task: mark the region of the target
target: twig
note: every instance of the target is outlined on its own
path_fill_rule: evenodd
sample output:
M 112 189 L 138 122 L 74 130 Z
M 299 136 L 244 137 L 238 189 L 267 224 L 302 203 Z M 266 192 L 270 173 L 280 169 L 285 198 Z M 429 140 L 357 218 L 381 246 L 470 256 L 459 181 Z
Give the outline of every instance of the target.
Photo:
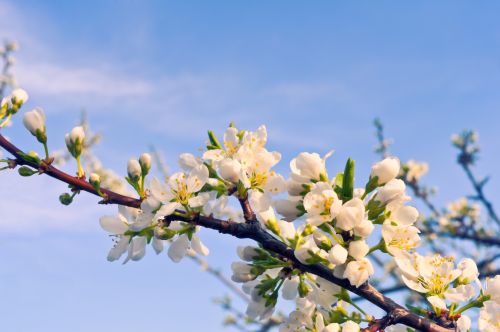
M 381 293 L 367 282 L 359 287 L 352 286 L 348 280 L 335 277 L 330 269 L 320 264 L 305 265 L 296 258 L 293 250 L 263 229 L 257 221 L 248 219 L 246 223 L 238 223 L 233 221 L 198 215 L 190 217 L 180 215 L 164 217 L 168 221 L 182 221 L 210 229 L 242 239 L 251 239 L 259 243 L 263 248 L 279 255 L 293 264 L 294 268 L 298 269 L 303 272 L 307 272 L 323 278 L 349 291 L 366 299 L 373 304 L 394 316 L 394 323 L 400 323 L 416 329 L 431 332 L 450 332 L 451 330 L 443 327 L 426 318 L 414 314 Z M 96 195 L 98 194 L 87 181 L 69 175 L 48 164 L 43 170 L 48 175 L 77 188 Z M 139 208 L 141 200 L 121 195 L 108 190 L 100 189 L 110 197 L 105 203 L 114 203 Z M 35 163 L 24 161 L 19 149 L 0 135 L 0 145 L 16 157 L 20 163 L 37 169 L 41 167 Z

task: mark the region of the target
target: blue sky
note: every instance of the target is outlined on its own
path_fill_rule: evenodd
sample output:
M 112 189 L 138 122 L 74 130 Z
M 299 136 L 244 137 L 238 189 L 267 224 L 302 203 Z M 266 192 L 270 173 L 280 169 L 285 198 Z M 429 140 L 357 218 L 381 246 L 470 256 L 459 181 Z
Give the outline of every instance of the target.
M 494 174 L 486 191 L 497 203 L 499 153 L 497 147 L 500 98 L 500 27 L 498 2 L 435 1 L 403 2 L 278 1 L 256 2 L 226 1 L 18 1 L 0 2 L 0 38 L 18 40 L 21 46 L 15 71 L 20 85 L 28 90 L 31 97 L 27 107 L 43 106 L 48 116 L 49 141 L 53 150 L 63 146 L 63 136 L 77 121 L 82 108 L 86 110 L 94 129 L 105 133 L 105 141 L 96 151 L 108 167 L 124 172 L 128 158 L 140 154 L 153 144 L 162 151 L 173 168 L 180 152 L 197 152 L 204 142 L 207 128 L 221 131 L 232 120 L 240 127 L 251 129 L 266 123 L 272 148 L 284 152 L 279 169 L 286 174 L 288 161 L 301 151 L 336 151 L 329 164 L 331 170 L 340 170 L 349 155 L 357 161 L 359 185 L 367 177 L 370 165 L 377 157 L 371 152 L 375 143 L 371 122 L 379 116 L 396 143 L 391 150 L 402 159 L 428 160 L 431 168 L 425 182 L 439 187 L 438 202 L 444 202 L 472 192 L 454 161 L 455 155 L 448 141 L 451 134 L 470 127 L 479 131 L 483 152 L 477 171 L 479 175 Z M 66 187 L 47 178 L 23 179 L 1 172 L 0 177 L 2 201 L 0 208 L 0 256 L 4 265 L 0 270 L 0 328 L 9 331 L 164 331 L 219 331 L 223 313 L 210 300 L 225 293 L 223 287 L 188 261 L 175 266 L 164 256 L 149 255 L 138 264 L 111 264 L 104 260 L 111 241 L 98 227 L 98 216 L 114 212 L 114 208 L 94 205 L 96 198 L 81 196 L 74 205 L 65 208 L 57 204 L 57 197 Z M 227 270 L 236 241 L 207 231 L 203 235 L 211 250 L 210 262 Z M 16 125 L 5 133 L 26 150 L 37 146 L 17 120 Z

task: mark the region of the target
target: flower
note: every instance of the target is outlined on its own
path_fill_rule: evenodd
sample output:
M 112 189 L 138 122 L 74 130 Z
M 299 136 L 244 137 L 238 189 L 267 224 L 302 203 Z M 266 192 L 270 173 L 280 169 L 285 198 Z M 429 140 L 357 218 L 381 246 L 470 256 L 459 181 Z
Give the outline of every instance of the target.
M 365 208 L 364 204 L 362 200 L 358 198 L 353 198 L 342 205 L 338 210 L 338 214 L 336 217 L 336 226 L 343 230 L 348 231 L 355 227 L 360 226 L 365 218 Z
M 328 252 L 328 258 L 327 258 L 329 262 L 335 265 L 339 265 L 345 263 L 346 260 L 348 255 L 348 250 L 347 250 L 342 246 L 339 244 L 335 244 Z
M 500 275 L 497 275 L 493 278 L 487 278 L 486 281 L 486 286 L 484 290 L 485 294 L 490 296 L 491 300 L 496 302 L 500 305 Z
M 395 257 L 396 262 L 402 273 L 402 279 L 406 286 L 418 292 L 430 295 L 444 295 L 451 283 L 460 276 L 461 271 L 454 268 L 453 259 L 449 257 L 444 257 L 437 254 L 429 256 L 422 256 L 416 253 L 412 255 L 403 255 Z
M 142 170 L 141 171 L 141 166 L 138 160 L 133 158 L 128 161 L 127 168 L 128 177 L 133 181 L 137 181 L 141 176 Z
M 405 175 L 407 180 L 411 182 L 412 181 L 417 181 L 424 175 L 428 172 L 429 168 L 428 164 L 424 162 L 418 162 L 413 160 L 410 160 L 405 164 L 405 168 L 407 168 L 406 174 Z
M 42 139 L 42 143 L 47 140 L 46 134 L 45 123 L 45 114 L 41 108 L 36 108 L 31 111 L 25 113 L 23 117 L 23 123 L 27 130 L 40 141 Z
M 372 166 L 371 177 L 378 176 L 378 184 L 381 185 L 386 183 L 396 178 L 399 173 L 400 167 L 400 162 L 398 158 L 392 157 L 388 157 L 376 163 Z
M 139 162 L 142 172 L 142 174 L 148 174 L 151 168 L 151 162 L 152 158 L 150 154 L 146 153 L 144 153 L 140 156 L 139 161 Z
M 362 240 L 357 240 L 349 243 L 349 248 L 348 252 L 350 256 L 357 260 L 359 260 L 365 257 L 368 253 L 370 249 L 366 241 Z
M 26 91 L 18 88 L 19 89 L 16 89 L 11 92 L 12 103 L 21 105 L 27 102 L 27 101 L 29 97 Z
M 375 198 L 383 204 L 395 203 L 399 204 L 404 202 L 410 199 L 405 193 L 406 188 L 405 184 L 402 180 L 398 179 L 393 179 L 385 184 L 384 186 L 379 189 Z
M 100 226 L 106 231 L 116 236 L 117 240 L 107 257 L 108 261 L 114 261 L 119 259 L 124 253 L 128 251 L 127 257 L 122 264 L 124 264 L 131 260 L 137 261 L 143 258 L 145 254 L 145 248 L 147 244 L 147 240 L 146 236 L 133 236 L 129 231 L 138 232 L 146 228 L 152 224 L 153 214 L 147 208 L 145 204 L 142 210 L 132 209 L 120 206 L 118 215 L 114 216 L 104 216 L 100 218 Z M 153 236 L 152 245 L 157 254 L 163 250 L 163 242 Z
M 395 226 L 389 223 L 385 223 L 382 227 L 382 236 L 386 245 L 386 247 L 390 254 L 394 256 L 398 256 L 402 254 L 402 252 L 406 252 L 410 251 L 419 246 L 421 240 L 419 236 L 420 231 L 416 227 L 412 226 Z
M 314 226 L 318 226 L 325 222 L 331 221 L 337 214 L 341 206 L 341 202 L 332 188 L 330 184 L 323 182 L 319 182 L 314 184 L 309 192 L 305 195 L 303 203 L 304 207 L 307 212 L 307 217 L 306 222 Z
M 193 208 L 202 206 L 207 203 L 209 197 L 208 193 L 198 193 L 207 182 L 208 178 L 208 170 L 205 165 L 201 164 L 193 169 L 188 173 L 178 172 L 172 175 L 165 186 L 156 178 L 151 181 L 150 187 L 151 195 L 163 204 L 157 213 L 155 218 L 171 215 L 175 210 L 183 206 Z
M 333 153 L 333 151 L 329 151 L 322 159 L 317 153 L 309 153 L 305 152 L 301 153 L 295 158 L 290 162 L 291 173 L 290 176 L 292 180 L 300 184 L 304 183 L 308 183 L 312 180 L 319 181 L 324 181 L 328 178 L 325 166 L 326 162 L 326 159 L 330 157 Z
M 499 316 L 500 308 L 500 304 L 494 301 L 487 301 L 483 303 L 483 306 L 480 311 L 478 325 L 480 331 L 485 332 L 500 331 L 500 314 Z
M 66 134 L 65 136 L 65 140 L 67 147 L 69 151 L 73 157 L 78 158 L 81 154 L 84 146 L 85 138 L 85 133 L 83 127 L 79 126 L 72 128 L 71 132 Z
M 314 240 L 314 235 L 309 235 L 304 238 L 304 243 L 300 245 L 296 248 L 294 252 L 295 256 L 301 263 L 306 264 L 310 264 L 314 262 L 318 258 L 326 259 L 328 255 L 327 252 L 317 246 Z
M 343 277 L 348 279 L 351 285 L 358 287 L 368 280 L 369 277 L 374 274 L 374 269 L 370 261 L 366 257 L 361 259 L 352 261 L 348 263 L 344 272 Z
M 471 321 L 470 317 L 467 316 L 462 314 L 458 320 L 457 319 L 457 324 L 458 332 L 467 332 L 470 330 L 471 326 Z
M 193 250 L 194 252 L 207 257 L 209 253 L 209 249 L 202 243 L 200 239 L 195 233 L 200 228 L 196 228 L 191 230 L 191 235 L 184 233 L 179 235 L 171 244 L 169 248 L 167 253 L 169 257 L 173 262 L 178 263 L 188 254 L 190 250 Z M 177 229 L 181 227 L 181 223 L 175 224 L 168 228 Z

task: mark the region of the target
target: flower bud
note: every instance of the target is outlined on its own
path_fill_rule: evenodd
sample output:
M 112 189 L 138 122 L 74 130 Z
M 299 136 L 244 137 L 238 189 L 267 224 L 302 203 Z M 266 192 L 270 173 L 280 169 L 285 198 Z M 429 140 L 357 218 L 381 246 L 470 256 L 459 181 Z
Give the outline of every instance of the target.
M 91 184 L 95 187 L 99 187 L 100 183 L 100 177 L 99 175 L 95 173 L 91 173 L 89 180 L 90 184 Z
M 128 162 L 127 168 L 128 176 L 131 181 L 138 181 L 141 176 L 141 171 L 142 173 L 141 166 L 138 160 L 134 159 L 130 159 Z
M 67 147 L 69 151 L 73 156 L 73 157 L 78 158 L 81 154 L 84 146 L 85 138 L 85 133 L 83 127 L 79 126 L 72 128 L 71 132 L 65 135 L 65 139 Z
M 25 103 L 28 99 L 28 95 L 26 91 L 22 89 L 16 89 L 12 91 L 11 96 L 12 103 L 16 105 L 20 106 Z
M 31 111 L 24 114 L 23 119 L 23 123 L 27 130 L 34 136 L 35 136 L 40 143 L 46 143 L 47 139 L 46 135 L 45 120 L 45 114 L 41 108 L 36 108 Z
M 219 172 L 222 178 L 228 181 L 235 183 L 239 181 L 241 170 L 241 164 L 237 161 L 230 158 L 226 158 L 222 160 L 221 160 L 219 164 Z
M 147 153 L 144 153 L 140 156 L 139 161 L 141 167 L 142 173 L 144 175 L 148 174 L 151 168 L 151 155 Z
M 400 166 L 400 162 L 398 158 L 392 157 L 388 157 L 383 160 L 376 163 L 372 167 L 371 177 L 378 176 L 378 184 L 381 185 L 386 183 L 395 178 L 399 174 Z
M 240 258 L 241 259 L 245 261 L 252 261 L 254 258 L 258 257 L 259 254 L 256 248 L 251 246 L 239 246 L 237 249 L 237 253 Z
M 328 253 L 328 261 L 333 264 L 335 265 L 339 265 L 345 263 L 346 259 L 347 259 L 348 251 L 343 247 L 339 244 L 336 244 L 336 245 L 332 247 Z
M 354 241 L 349 244 L 349 255 L 357 260 L 360 260 L 365 257 L 368 253 L 370 248 L 364 240 L 356 240 L 358 241 Z
M 64 193 L 59 196 L 59 201 L 60 199 L 61 204 L 66 205 L 70 205 L 72 203 L 73 199 L 73 198 L 70 194 L 66 193 Z

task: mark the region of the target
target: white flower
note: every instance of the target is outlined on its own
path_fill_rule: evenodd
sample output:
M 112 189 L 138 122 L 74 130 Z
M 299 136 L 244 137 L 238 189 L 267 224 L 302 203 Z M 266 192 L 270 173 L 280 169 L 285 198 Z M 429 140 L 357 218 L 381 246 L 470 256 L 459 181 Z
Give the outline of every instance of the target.
M 309 153 L 305 152 L 301 153 L 295 158 L 290 162 L 291 173 L 290 176 L 292 180 L 298 183 L 308 183 L 312 180 L 321 181 L 319 180 L 325 181 L 327 178 L 327 174 L 325 166 L 326 159 L 332 155 L 333 151 L 331 151 L 322 158 L 316 153 Z
M 328 255 L 328 261 L 333 264 L 335 265 L 339 265 L 345 263 L 346 260 L 348 255 L 348 251 L 342 246 L 340 244 L 336 244 L 329 250 Z
M 417 181 L 424 175 L 428 172 L 429 167 L 427 163 L 423 162 L 417 162 L 413 160 L 409 160 L 406 164 L 406 166 L 408 169 L 406 176 L 407 180 L 411 182 L 412 181 Z
M 190 171 L 195 168 L 199 166 L 204 163 L 200 160 L 200 159 L 189 153 L 181 153 L 179 157 L 178 162 L 181 167 L 184 171 Z
M 190 241 L 187 234 L 181 234 L 177 239 L 173 241 L 168 250 L 168 255 L 171 260 L 176 263 L 180 262 L 191 249 L 195 252 L 206 257 L 209 253 L 208 248 L 204 245 L 196 234 L 193 234 Z
M 385 184 L 384 186 L 379 189 L 376 196 L 376 200 L 380 201 L 383 204 L 388 204 L 394 202 L 400 203 L 404 203 L 405 201 L 409 200 L 409 197 L 405 195 L 406 188 L 405 184 L 402 180 L 398 179 L 393 179 Z
M 24 114 L 23 119 L 23 123 L 27 130 L 34 136 L 36 136 L 42 133 L 45 133 L 45 114 L 41 108 L 36 108 L 31 111 Z
M 419 214 L 418 210 L 411 206 L 407 206 L 396 204 L 391 204 L 386 208 L 390 212 L 390 216 L 384 222 L 384 224 L 390 224 L 394 225 L 395 224 L 401 226 L 408 226 L 412 225 L 417 221 Z
M 304 264 L 310 264 L 311 260 L 313 260 L 317 256 L 322 257 L 320 258 L 326 259 L 328 254 L 323 250 L 318 247 L 315 242 L 313 235 L 309 235 L 304 238 L 304 243 L 296 248 L 294 253 L 297 259 Z
M 386 245 L 386 247 L 390 254 L 394 256 L 402 255 L 402 252 L 407 252 L 419 246 L 421 240 L 418 234 L 420 231 L 416 227 L 412 226 L 394 226 L 388 223 L 384 223 L 382 227 L 382 236 Z
M 218 168 L 220 176 L 224 179 L 233 183 L 237 183 L 241 176 L 242 169 L 241 165 L 238 161 L 231 158 L 223 158 L 218 164 Z
M 231 268 L 233 273 L 231 277 L 232 281 L 239 283 L 247 282 L 255 279 L 257 276 L 256 274 L 252 273 L 252 266 L 248 264 L 241 262 L 234 262 L 231 264 Z
M 329 308 L 338 301 L 337 295 L 341 293 L 341 287 L 326 280 L 320 277 L 317 277 L 314 283 L 311 283 L 310 286 L 312 290 L 307 296 L 308 299 L 314 303 L 328 309 Z
M 487 278 L 485 283 L 486 285 L 484 292 L 485 294 L 490 296 L 492 301 L 493 301 L 497 302 L 500 306 L 500 275 L 497 275 L 493 278 Z
M 361 240 L 356 240 L 358 241 L 354 241 L 350 242 L 348 252 L 350 256 L 357 260 L 360 260 L 365 257 L 368 253 L 370 248 L 366 242 L 367 241 Z
M 348 279 L 351 285 L 358 287 L 368 280 L 369 277 L 374 274 L 374 269 L 371 263 L 368 259 L 364 258 L 359 260 L 352 261 L 348 263 L 344 272 L 343 277 Z
M 139 161 L 135 159 L 130 159 L 128 162 L 127 166 L 127 170 L 128 176 L 131 180 L 136 181 L 141 177 L 141 167 Z
M 22 89 L 16 89 L 11 92 L 11 96 L 13 103 L 15 103 L 24 104 L 28 99 L 28 95 L 26 91 Z
M 402 255 L 395 257 L 396 263 L 403 273 L 402 278 L 403 282 L 410 288 L 418 292 L 433 295 L 443 295 L 451 283 L 461 274 L 460 270 L 454 268 L 453 260 L 449 257 L 444 257 L 437 254 L 429 256 L 422 256 L 415 253 L 412 255 Z
M 174 174 L 169 178 L 166 186 L 161 183 L 157 178 L 153 179 L 150 186 L 151 195 L 163 204 L 162 206 L 155 216 L 158 218 L 172 214 L 175 210 L 183 206 L 198 207 L 205 205 L 209 198 L 208 193 L 198 193 L 208 180 L 208 170 L 205 165 L 199 165 L 193 169 L 187 174 L 183 172 L 179 172 Z
M 467 332 L 470 330 L 471 326 L 471 319 L 467 316 L 462 314 L 458 320 L 457 319 L 457 324 L 458 332 Z
M 383 160 L 378 162 L 372 166 L 371 177 L 378 176 L 378 184 L 381 185 L 386 183 L 396 178 L 399 173 L 400 167 L 400 162 L 398 158 L 392 157 L 388 157 Z
M 296 298 L 298 294 L 299 278 L 298 276 L 293 276 L 293 277 L 285 279 L 282 288 L 282 297 L 287 300 L 292 300 Z
M 479 273 L 477 266 L 474 260 L 473 260 L 469 258 L 464 258 L 458 263 L 457 268 L 461 270 L 461 274 L 459 278 L 459 282 L 463 284 L 467 284 L 473 281 L 478 281 Z
M 362 224 L 365 218 L 365 207 L 363 201 L 358 198 L 353 198 L 342 205 L 336 217 L 336 226 L 343 230 L 348 231 Z
M 147 174 L 151 168 L 151 162 L 152 158 L 150 154 L 146 153 L 144 153 L 140 156 L 139 161 L 139 163 L 141 167 L 143 173 Z
M 445 301 L 438 296 L 436 295 L 431 296 L 427 297 L 427 299 L 432 306 L 437 309 L 441 310 L 446 309 L 446 305 Z
M 340 325 L 337 323 L 332 323 L 328 325 L 321 331 L 319 332 L 340 332 Z
M 361 222 L 353 228 L 354 235 L 359 236 L 365 238 L 367 237 L 373 232 L 374 228 L 373 222 L 366 218 L 364 218 Z
M 500 314 L 499 316 L 500 308 L 500 304 L 494 301 L 487 301 L 483 303 L 483 306 L 480 311 L 478 326 L 481 332 L 485 332 L 500 331 Z
M 245 261 L 251 261 L 256 257 L 259 255 L 257 248 L 250 246 L 238 246 L 237 249 L 237 253 L 239 258 Z
M 342 332 L 359 332 L 360 330 L 360 328 L 358 324 L 350 320 L 349 320 L 343 324 L 342 328 Z
M 72 155 L 73 157 L 77 158 L 80 156 L 84 146 L 85 138 L 85 133 L 83 127 L 79 126 L 73 128 L 70 132 L 65 135 L 65 142 L 67 147 L 69 151 Z
M 306 221 L 313 226 L 318 226 L 325 222 L 331 221 L 337 214 L 341 206 L 341 202 L 332 188 L 330 184 L 323 182 L 318 182 L 313 185 L 310 191 L 305 195 L 303 203 L 304 207 L 307 212 L 307 217 Z
M 283 216 L 285 220 L 290 221 L 296 220 L 301 213 L 296 207 L 302 202 L 302 197 L 298 196 L 289 196 L 288 199 L 276 200 L 273 203 L 274 206 L 277 212 Z
M 100 218 L 100 224 L 103 229 L 117 237 L 117 242 L 108 254 L 108 261 L 114 261 L 119 259 L 124 253 L 128 251 L 128 255 L 124 262 L 124 264 L 131 260 L 140 260 L 144 255 L 147 242 L 145 236 L 136 236 L 132 239 L 131 235 L 125 235 L 127 231 L 139 231 L 147 227 L 152 224 L 153 215 L 149 212 L 145 211 L 134 210 L 121 206 L 119 208 L 119 214 L 116 216 L 104 216 Z M 158 254 L 162 247 L 161 240 L 153 238 L 153 247 Z

